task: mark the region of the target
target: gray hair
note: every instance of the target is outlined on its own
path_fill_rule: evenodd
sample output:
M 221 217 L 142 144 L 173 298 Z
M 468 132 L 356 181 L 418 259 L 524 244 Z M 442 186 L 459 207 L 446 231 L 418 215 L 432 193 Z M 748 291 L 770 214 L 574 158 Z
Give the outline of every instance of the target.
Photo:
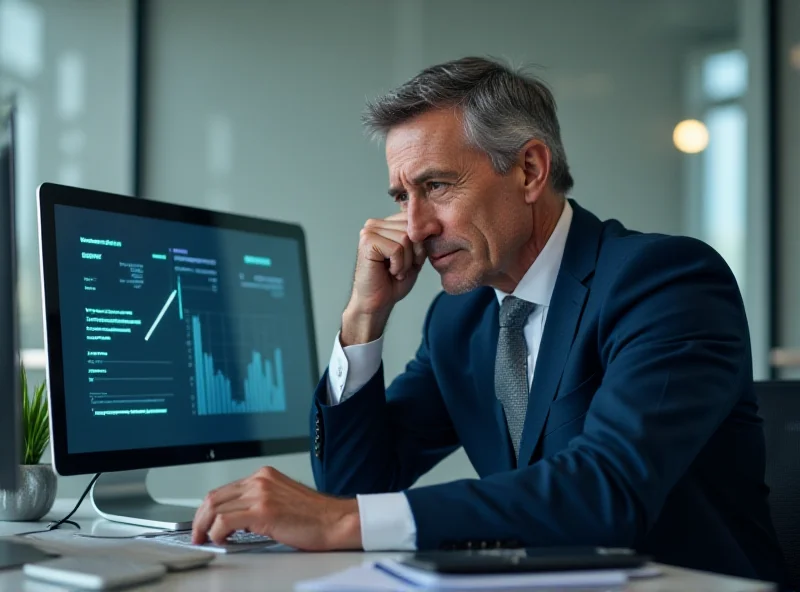
M 478 57 L 467 57 L 429 67 L 404 84 L 375 101 L 369 102 L 363 117 L 364 124 L 373 137 L 384 138 L 390 129 L 428 111 L 441 108 L 458 107 L 463 109 L 465 134 L 468 142 L 488 155 L 496 172 L 506 174 L 511 168 L 523 146 L 531 139 L 538 139 L 548 146 L 551 154 L 551 183 L 555 191 L 564 194 L 572 188 L 573 184 L 560 134 L 560 128 L 556 115 L 556 104 L 552 93 L 544 82 L 533 76 L 512 69 L 496 61 Z

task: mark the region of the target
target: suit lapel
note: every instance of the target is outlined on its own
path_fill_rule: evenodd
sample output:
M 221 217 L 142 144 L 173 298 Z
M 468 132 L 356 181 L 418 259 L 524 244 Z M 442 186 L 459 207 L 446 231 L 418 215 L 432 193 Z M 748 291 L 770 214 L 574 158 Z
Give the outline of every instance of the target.
M 491 418 L 494 433 L 481 440 L 487 448 L 486 452 L 497 472 L 513 469 L 515 463 L 513 447 L 510 440 L 502 406 L 495 396 L 494 372 L 499 330 L 499 306 L 493 290 L 486 290 L 489 300 L 477 329 L 472 335 L 470 346 L 470 359 L 477 362 L 471 365 L 479 400 L 487 418 Z
M 594 272 L 603 224 L 594 216 L 570 200 L 573 210 L 573 215 L 562 261 L 552 296 L 534 372 L 534 378 L 528 401 L 525 424 L 520 445 L 519 466 L 527 465 L 538 444 L 550 405 L 556 394 L 571 347 L 574 340 L 589 290 L 584 283 Z

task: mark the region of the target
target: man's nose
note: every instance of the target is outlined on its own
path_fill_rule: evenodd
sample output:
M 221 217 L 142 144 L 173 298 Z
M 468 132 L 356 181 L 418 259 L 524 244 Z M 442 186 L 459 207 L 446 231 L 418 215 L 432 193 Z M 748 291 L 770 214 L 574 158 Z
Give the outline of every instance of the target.
M 407 233 L 411 241 L 415 243 L 422 243 L 428 238 L 440 234 L 441 229 L 433 207 L 426 199 L 421 199 L 413 196 L 409 198 L 407 209 Z

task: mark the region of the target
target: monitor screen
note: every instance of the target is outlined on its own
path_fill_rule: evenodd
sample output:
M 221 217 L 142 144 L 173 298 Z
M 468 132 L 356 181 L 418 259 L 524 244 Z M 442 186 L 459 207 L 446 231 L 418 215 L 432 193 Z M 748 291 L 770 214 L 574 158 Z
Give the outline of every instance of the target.
M 21 408 L 19 373 L 19 333 L 17 300 L 16 243 L 14 198 L 15 188 L 14 161 L 15 144 L 14 131 L 15 110 L 11 101 L 1 100 L 0 105 L 0 410 L 0 489 L 15 489 L 19 484 L 18 466 L 20 462 L 21 444 L 21 426 L 20 422 Z
M 45 184 L 39 193 L 54 196 L 41 211 L 43 259 L 45 299 L 47 314 L 49 375 L 54 403 L 54 455 L 59 472 L 82 472 L 149 467 L 308 449 L 310 400 L 318 378 L 303 234 L 297 226 L 106 194 L 105 203 L 94 203 L 96 192 Z M 129 461 L 120 466 L 121 453 Z

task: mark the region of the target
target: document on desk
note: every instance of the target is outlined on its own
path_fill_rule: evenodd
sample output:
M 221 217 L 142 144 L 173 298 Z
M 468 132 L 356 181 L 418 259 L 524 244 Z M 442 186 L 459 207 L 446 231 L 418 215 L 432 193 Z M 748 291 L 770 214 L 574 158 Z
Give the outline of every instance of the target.
M 294 587 L 297 592 L 406 592 L 425 590 L 468 590 L 472 591 L 489 590 L 535 590 L 541 588 L 566 587 L 599 588 L 621 588 L 628 582 L 628 575 L 625 570 L 591 570 L 555 572 L 537 572 L 476 575 L 442 574 L 410 568 L 394 560 L 387 559 L 375 562 L 370 562 L 321 578 L 300 582 Z

